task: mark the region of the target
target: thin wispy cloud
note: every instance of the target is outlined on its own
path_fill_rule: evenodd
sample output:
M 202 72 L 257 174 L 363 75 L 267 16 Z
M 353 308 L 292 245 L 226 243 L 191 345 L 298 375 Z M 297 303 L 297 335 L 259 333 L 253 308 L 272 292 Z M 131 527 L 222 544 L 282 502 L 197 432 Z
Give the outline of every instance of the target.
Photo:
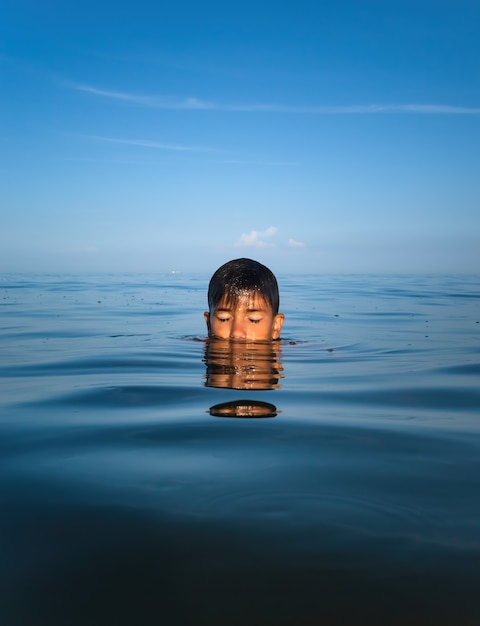
M 76 90 L 92 94 L 98 96 L 153 108 L 158 108 L 180 110 L 199 110 L 218 109 L 219 107 L 212 103 L 192 97 L 183 98 L 179 98 L 164 96 L 154 96 L 106 90 L 87 85 L 83 85 L 69 84 L 68 86 Z
M 259 160 L 251 160 L 229 159 L 225 159 L 220 162 L 229 165 L 244 165 L 251 166 L 249 165 L 257 166 L 255 165 L 266 166 L 296 166 L 300 163 L 293 161 L 281 161 Z
M 88 137 L 92 139 L 111 143 L 143 147 L 154 149 L 185 152 L 196 152 L 194 151 L 210 152 L 214 150 L 205 147 L 170 144 L 148 140 L 140 139 L 128 139 L 114 138 L 90 135 Z
M 418 103 L 396 104 L 379 104 L 324 106 L 292 105 L 269 103 L 222 103 L 205 100 L 194 97 L 179 98 L 175 97 L 146 95 L 106 90 L 87 85 L 67 84 L 71 88 L 97 96 L 147 107 L 177 110 L 217 111 L 254 113 L 263 112 L 320 115 L 403 113 L 436 114 L 480 114 L 480 107 L 469 107 L 444 104 L 424 104 Z
M 146 139 L 132 139 L 81 134 L 74 135 L 90 140 L 129 146 L 176 152 L 207 153 L 215 155 L 225 155 L 232 154 L 232 151 L 219 148 L 213 148 L 206 146 L 176 144 L 172 144 Z M 263 166 L 297 166 L 297 162 L 288 161 L 252 160 L 247 160 L 227 158 L 218 159 L 219 163 L 232 165 Z M 115 161 L 118 162 L 126 162 L 124 161 Z
M 288 246 L 294 248 L 303 248 L 305 247 L 305 243 L 298 241 L 292 238 L 291 237 L 288 241 Z
M 234 246 L 241 247 L 254 247 L 258 248 L 271 247 L 274 245 L 272 242 L 265 240 L 269 239 L 275 235 L 277 231 L 277 227 L 271 226 L 262 232 L 253 230 L 248 233 L 243 233 Z

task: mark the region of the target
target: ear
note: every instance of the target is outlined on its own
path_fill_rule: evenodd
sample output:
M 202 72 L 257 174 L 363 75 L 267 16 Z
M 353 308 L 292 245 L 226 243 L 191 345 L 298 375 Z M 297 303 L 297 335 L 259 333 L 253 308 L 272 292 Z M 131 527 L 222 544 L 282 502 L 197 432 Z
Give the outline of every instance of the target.
M 284 314 L 280 313 L 275 315 L 273 322 L 272 339 L 278 339 L 280 336 L 281 331 L 284 321 Z
M 207 326 L 208 332 L 209 336 L 211 332 L 210 317 L 210 313 L 208 312 L 204 312 L 204 318 Z

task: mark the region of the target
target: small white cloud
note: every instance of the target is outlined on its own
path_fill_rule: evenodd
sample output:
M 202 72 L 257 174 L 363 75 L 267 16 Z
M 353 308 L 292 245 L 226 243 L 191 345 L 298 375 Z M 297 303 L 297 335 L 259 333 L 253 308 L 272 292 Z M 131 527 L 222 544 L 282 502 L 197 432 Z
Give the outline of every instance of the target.
M 305 246 L 306 245 L 302 242 L 294 240 L 296 239 L 290 238 L 288 241 L 288 245 L 289 247 L 298 248 L 304 248 Z
M 239 239 L 235 244 L 236 246 L 259 247 L 271 247 L 275 244 L 264 240 L 273 236 L 277 231 L 277 227 L 272 226 L 261 232 L 254 230 L 250 231 L 250 233 L 243 233 Z

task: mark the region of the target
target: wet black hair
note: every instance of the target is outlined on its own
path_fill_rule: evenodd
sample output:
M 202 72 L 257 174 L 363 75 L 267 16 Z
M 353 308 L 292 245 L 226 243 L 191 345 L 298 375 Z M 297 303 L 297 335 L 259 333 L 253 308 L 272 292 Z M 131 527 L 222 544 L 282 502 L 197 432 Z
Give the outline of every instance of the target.
M 241 296 L 252 292 L 260 294 L 271 307 L 274 315 L 278 314 L 279 306 L 279 292 L 277 280 L 272 271 L 257 261 L 245 258 L 230 260 L 215 271 L 210 281 L 208 291 L 208 303 L 210 312 L 214 311 L 223 298 L 228 305 L 235 306 Z

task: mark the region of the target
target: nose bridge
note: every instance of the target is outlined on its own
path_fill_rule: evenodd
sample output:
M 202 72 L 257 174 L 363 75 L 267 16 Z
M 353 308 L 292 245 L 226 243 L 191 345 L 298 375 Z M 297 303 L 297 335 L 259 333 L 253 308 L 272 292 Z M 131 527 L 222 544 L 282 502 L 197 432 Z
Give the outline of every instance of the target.
M 235 338 L 240 339 L 245 337 L 245 324 L 242 316 L 238 315 L 235 315 L 232 322 L 231 331 L 231 338 Z

